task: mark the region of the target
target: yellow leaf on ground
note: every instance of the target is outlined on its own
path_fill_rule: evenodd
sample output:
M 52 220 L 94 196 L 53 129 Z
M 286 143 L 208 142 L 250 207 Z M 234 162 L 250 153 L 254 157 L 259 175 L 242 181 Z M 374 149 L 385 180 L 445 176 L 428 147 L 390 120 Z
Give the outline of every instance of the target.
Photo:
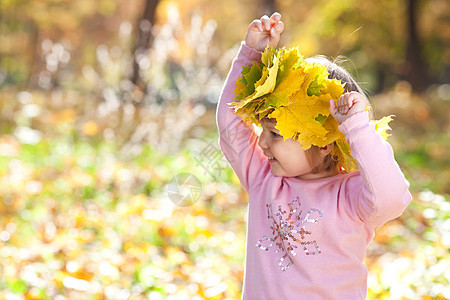
M 89 121 L 85 123 L 84 123 L 82 127 L 82 132 L 87 135 L 91 136 L 97 134 L 98 130 L 98 125 L 93 121 Z

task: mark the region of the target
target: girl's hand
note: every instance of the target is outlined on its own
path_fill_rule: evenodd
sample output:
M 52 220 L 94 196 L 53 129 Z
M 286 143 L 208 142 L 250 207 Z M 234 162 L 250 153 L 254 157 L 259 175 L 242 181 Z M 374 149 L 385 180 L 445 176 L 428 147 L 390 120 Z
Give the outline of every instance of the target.
M 260 18 L 255 20 L 249 25 L 245 41 L 248 46 L 262 52 L 269 45 L 274 48 L 277 46 L 280 39 L 280 36 L 284 29 L 284 24 L 281 20 L 281 16 L 279 13 L 275 12 L 270 18 L 266 15 Z
M 345 93 L 337 100 L 337 107 L 335 101 L 330 99 L 330 107 L 329 109 L 331 114 L 338 123 L 341 124 L 351 116 L 359 112 L 364 111 L 369 104 L 368 100 L 367 100 L 366 96 L 360 93 L 352 91 L 353 92 Z

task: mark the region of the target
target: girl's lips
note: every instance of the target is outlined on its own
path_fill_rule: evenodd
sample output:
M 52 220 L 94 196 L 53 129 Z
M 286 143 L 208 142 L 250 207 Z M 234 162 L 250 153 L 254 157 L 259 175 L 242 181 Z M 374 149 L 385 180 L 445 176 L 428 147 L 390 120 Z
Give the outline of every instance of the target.
M 269 162 L 273 162 L 277 160 L 272 156 L 269 155 L 265 153 L 263 154 L 268 158 Z

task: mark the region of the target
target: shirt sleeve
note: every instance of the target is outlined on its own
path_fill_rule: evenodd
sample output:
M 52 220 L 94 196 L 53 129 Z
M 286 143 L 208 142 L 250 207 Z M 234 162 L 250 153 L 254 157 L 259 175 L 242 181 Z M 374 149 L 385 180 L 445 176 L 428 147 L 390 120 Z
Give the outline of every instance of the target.
M 380 135 L 376 132 L 373 124 L 369 123 L 368 112 L 360 112 L 350 117 L 339 126 L 339 130 L 346 136 L 346 140 L 349 144 L 351 148 L 351 154 L 358 163 L 360 176 L 352 176 L 349 181 L 345 192 L 348 206 L 352 214 L 357 214 L 360 219 L 367 224 L 375 227 L 381 225 L 387 221 L 396 218 L 401 215 L 411 201 L 412 197 L 409 191 L 409 183 L 405 178 L 396 161 L 395 160 L 393 150 L 389 143 L 382 139 Z
M 227 77 L 221 93 L 217 108 L 216 115 L 217 124 L 219 132 L 219 143 L 222 151 L 235 172 L 239 178 L 242 185 L 248 192 L 251 185 L 260 178 L 262 173 L 267 170 L 267 163 L 263 167 L 264 157 L 258 145 L 258 137 L 251 126 L 243 122 L 241 118 L 235 114 L 232 109 L 228 104 L 234 101 L 236 96 L 233 91 L 236 87 L 236 80 L 241 76 L 242 67 L 251 65 L 255 61 L 260 61 L 261 57 L 261 53 L 247 46 L 242 42 L 238 53 L 233 61 L 231 69 Z

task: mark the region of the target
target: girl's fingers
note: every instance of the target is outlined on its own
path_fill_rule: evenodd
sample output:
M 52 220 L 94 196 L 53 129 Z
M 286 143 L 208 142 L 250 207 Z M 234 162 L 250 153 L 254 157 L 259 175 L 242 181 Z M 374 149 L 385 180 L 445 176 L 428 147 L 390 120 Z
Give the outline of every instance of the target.
M 269 22 L 271 22 L 268 16 L 266 15 L 264 15 L 260 20 L 264 29 L 267 31 L 269 31 L 271 28 L 271 23 Z
M 357 92 L 349 92 L 351 93 L 346 93 L 341 96 L 337 101 L 337 106 L 332 99 L 330 102 L 330 112 L 338 123 L 340 124 L 350 116 L 365 109 L 364 95 Z
M 258 31 L 262 32 L 263 31 L 263 27 L 260 20 L 258 19 L 254 19 L 256 20 L 253 20 L 249 27 L 249 29 Z
M 280 21 L 273 27 L 279 35 L 280 34 L 283 32 L 284 28 L 284 23 L 281 21 Z
M 263 51 L 268 45 L 272 47 L 276 47 L 280 39 L 280 36 L 284 29 L 284 25 L 281 21 L 281 16 L 279 13 L 275 13 L 269 18 L 266 14 L 259 19 L 254 20 L 250 23 L 245 41 L 249 46 L 254 48 L 259 51 Z
M 345 94 L 341 96 L 338 101 L 338 110 L 340 114 L 343 114 L 344 108 L 344 104 L 346 101 L 346 94 Z
M 346 93 L 341 96 L 338 101 L 338 109 L 339 113 L 343 114 L 347 114 L 352 107 L 356 104 L 362 101 L 360 99 L 361 95 L 359 93 L 355 92 L 349 92 L 351 93 Z
M 334 100 L 330 100 L 330 105 L 329 110 L 334 119 L 340 124 L 342 123 L 344 117 L 339 113 L 338 108 Z
M 270 23 L 271 27 L 275 26 L 277 23 L 277 22 L 281 20 L 281 15 L 277 12 L 275 12 L 275 14 L 274 12 L 270 18 Z
M 355 99 L 356 98 L 355 95 L 352 94 L 348 97 L 347 102 L 347 107 L 348 109 L 352 107 L 353 106 L 353 102 Z
M 336 104 L 334 100 L 330 100 L 330 109 L 329 107 L 330 113 L 332 113 L 334 115 L 336 114 L 336 110 L 337 110 Z
M 271 37 L 275 39 L 277 43 L 278 43 L 278 42 L 280 38 L 280 32 L 279 32 L 274 28 L 276 27 L 272 27 L 270 31 L 270 33 Z

